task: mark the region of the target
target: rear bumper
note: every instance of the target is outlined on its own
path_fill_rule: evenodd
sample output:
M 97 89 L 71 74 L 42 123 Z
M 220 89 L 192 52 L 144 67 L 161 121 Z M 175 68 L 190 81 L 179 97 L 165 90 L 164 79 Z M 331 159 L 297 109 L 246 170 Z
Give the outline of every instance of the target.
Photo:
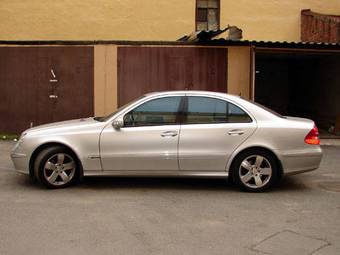
M 314 146 L 314 147 L 302 150 L 290 151 L 288 152 L 276 151 L 280 158 L 282 164 L 283 170 L 284 175 L 292 175 L 310 171 L 317 169 L 320 165 L 322 158 L 322 150 L 320 146 Z

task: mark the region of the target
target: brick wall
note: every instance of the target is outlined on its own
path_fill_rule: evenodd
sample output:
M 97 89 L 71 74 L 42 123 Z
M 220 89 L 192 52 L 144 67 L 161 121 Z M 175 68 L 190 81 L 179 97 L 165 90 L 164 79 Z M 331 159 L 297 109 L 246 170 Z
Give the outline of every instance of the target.
M 301 41 L 310 42 L 318 42 L 339 43 L 340 41 L 340 16 L 332 15 L 327 15 L 315 13 L 308 9 L 309 10 L 301 10 Z

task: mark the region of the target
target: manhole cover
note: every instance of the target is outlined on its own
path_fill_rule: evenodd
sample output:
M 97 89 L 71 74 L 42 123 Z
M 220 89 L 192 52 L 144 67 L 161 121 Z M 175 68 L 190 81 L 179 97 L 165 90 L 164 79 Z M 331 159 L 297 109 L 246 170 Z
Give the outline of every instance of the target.
M 326 182 L 322 182 L 321 184 L 320 182 L 318 186 L 323 189 L 328 191 L 339 192 L 340 192 L 340 181 L 330 181 Z

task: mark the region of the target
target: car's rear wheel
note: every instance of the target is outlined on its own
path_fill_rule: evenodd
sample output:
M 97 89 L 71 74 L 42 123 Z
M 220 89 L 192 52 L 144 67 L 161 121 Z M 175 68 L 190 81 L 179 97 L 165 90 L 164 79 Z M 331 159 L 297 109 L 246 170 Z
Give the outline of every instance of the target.
M 75 183 L 79 178 L 79 169 L 76 156 L 69 150 L 61 146 L 54 146 L 44 150 L 40 152 L 35 161 L 34 168 L 34 172 L 35 178 L 48 188 L 63 188 L 71 185 Z
M 263 191 L 271 187 L 277 183 L 278 178 L 279 174 L 279 170 L 278 165 L 276 160 L 272 154 L 264 150 L 254 150 L 256 149 L 246 151 L 237 156 L 231 167 L 231 172 L 233 181 L 242 189 L 248 191 L 256 192 Z

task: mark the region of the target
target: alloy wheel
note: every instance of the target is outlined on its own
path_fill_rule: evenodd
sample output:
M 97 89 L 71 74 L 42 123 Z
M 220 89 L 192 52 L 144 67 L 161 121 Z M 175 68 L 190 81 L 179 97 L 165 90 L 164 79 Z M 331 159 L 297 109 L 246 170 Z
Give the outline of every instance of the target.
M 264 187 L 270 180 L 273 172 L 272 167 L 268 159 L 267 160 L 264 156 L 258 155 L 251 155 L 243 160 L 239 168 L 239 176 L 242 183 L 246 186 L 253 189 L 256 189 Z
M 76 170 L 76 164 L 73 158 L 69 155 L 65 153 L 57 153 L 49 158 L 45 163 L 43 172 L 45 178 L 51 185 L 58 186 L 64 185 L 70 182 L 73 178 L 75 174 Z

